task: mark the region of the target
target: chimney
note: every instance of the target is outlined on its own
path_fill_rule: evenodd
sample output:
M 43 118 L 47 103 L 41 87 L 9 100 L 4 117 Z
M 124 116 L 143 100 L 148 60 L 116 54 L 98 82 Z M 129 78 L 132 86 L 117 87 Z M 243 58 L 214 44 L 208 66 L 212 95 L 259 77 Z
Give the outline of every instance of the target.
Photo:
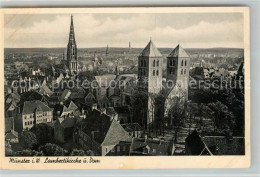
M 148 137 L 148 135 L 146 133 L 144 136 L 145 143 L 147 141 Z
M 102 114 L 106 114 L 106 109 L 104 108 L 100 110 Z
M 96 109 L 97 111 L 97 104 L 92 104 L 92 110 Z

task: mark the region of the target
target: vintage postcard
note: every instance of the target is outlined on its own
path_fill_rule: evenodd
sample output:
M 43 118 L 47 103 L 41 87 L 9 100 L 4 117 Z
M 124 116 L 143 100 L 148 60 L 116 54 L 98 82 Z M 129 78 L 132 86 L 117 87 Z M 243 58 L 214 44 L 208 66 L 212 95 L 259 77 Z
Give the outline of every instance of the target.
M 249 168 L 251 163 L 250 138 L 250 84 L 249 7 L 185 7 L 142 8 L 51 8 L 0 9 L 0 48 L 1 68 L 0 72 L 1 82 L 1 117 L 0 128 L 1 144 L 0 153 L 1 169 L 163 169 L 186 168 Z

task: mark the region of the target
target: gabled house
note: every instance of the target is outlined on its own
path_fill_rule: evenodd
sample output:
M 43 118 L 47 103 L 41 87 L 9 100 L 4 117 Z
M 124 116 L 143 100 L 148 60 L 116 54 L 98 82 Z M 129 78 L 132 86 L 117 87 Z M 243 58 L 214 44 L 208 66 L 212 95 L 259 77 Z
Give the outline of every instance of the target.
M 144 129 L 137 123 L 130 123 L 126 124 L 121 124 L 124 129 L 128 132 L 131 137 L 135 138 L 139 138 L 143 135 Z
M 186 138 L 185 145 L 185 151 L 186 155 L 212 155 L 210 156 L 217 155 L 244 155 L 245 153 L 244 148 L 245 150 L 245 144 L 244 137 L 236 137 L 216 136 L 207 136 L 201 137 L 199 133 L 195 130 Z
M 112 121 L 110 116 L 96 109 L 94 109 L 88 113 L 87 116 L 75 130 L 74 133 L 74 141 L 76 145 L 80 148 L 84 150 L 92 150 L 96 155 L 100 155 L 104 156 L 109 155 L 129 155 L 129 152 L 132 139 L 131 137 L 117 121 L 112 119 Z
M 130 153 L 131 156 L 166 156 L 173 155 L 175 149 L 174 144 L 172 141 L 156 140 L 151 139 L 147 139 L 147 137 L 143 138 L 134 138 L 131 146 Z
M 74 128 L 76 124 L 77 123 L 81 121 L 82 119 L 78 117 L 61 117 L 56 120 L 54 124 L 54 136 L 55 140 L 59 142 L 64 143 L 72 139 L 73 135 Z
M 41 86 L 39 92 L 41 95 L 51 96 L 53 94 L 53 90 L 52 92 L 46 84 L 45 84 Z
M 49 106 L 42 102 L 38 100 L 35 100 L 31 101 L 26 101 L 17 107 L 16 112 L 16 114 L 14 118 L 14 129 L 19 132 L 26 129 L 30 129 L 35 125 L 41 123 L 45 123 L 52 122 L 53 120 L 53 108 L 52 110 Z
M 70 115 L 75 115 L 76 113 L 77 110 L 78 112 L 78 108 L 77 106 L 73 101 L 69 100 L 68 100 L 64 102 L 63 101 L 60 105 L 56 105 L 55 108 L 55 115 L 56 113 L 58 117 L 62 117 Z

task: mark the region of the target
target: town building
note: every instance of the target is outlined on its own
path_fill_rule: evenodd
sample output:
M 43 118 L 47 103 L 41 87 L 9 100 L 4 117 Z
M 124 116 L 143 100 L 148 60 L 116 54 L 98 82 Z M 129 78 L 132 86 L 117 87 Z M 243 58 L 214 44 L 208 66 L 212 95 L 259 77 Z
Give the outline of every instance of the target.
M 124 129 L 119 123 L 110 116 L 103 112 L 96 109 L 94 109 L 89 112 L 84 120 L 77 127 L 74 132 L 74 136 L 73 138 L 75 145 L 84 150 L 89 150 L 89 149 L 93 151 L 95 155 L 109 156 L 110 155 L 129 155 L 130 148 L 132 140 L 131 136 Z
M 133 156 L 166 156 L 173 155 L 174 153 L 174 148 L 175 150 L 174 143 L 171 141 L 157 140 L 149 139 L 146 137 L 144 138 L 134 138 L 131 146 L 130 155 Z
M 35 100 L 31 101 L 26 101 L 16 108 L 16 115 L 14 118 L 14 130 L 20 132 L 23 130 L 27 129 L 31 129 L 34 125 L 41 123 L 49 123 L 53 122 L 53 109 L 52 109 L 42 102 L 38 100 Z

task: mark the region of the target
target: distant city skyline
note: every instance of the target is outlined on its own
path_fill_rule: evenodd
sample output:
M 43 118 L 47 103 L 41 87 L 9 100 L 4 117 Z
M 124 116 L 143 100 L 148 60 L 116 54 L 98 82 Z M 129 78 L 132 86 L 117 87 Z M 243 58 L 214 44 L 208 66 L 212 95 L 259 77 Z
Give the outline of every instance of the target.
M 174 48 L 179 43 L 185 48 L 212 48 L 217 47 L 240 48 L 244 48 L 243 33 L 243 15 L 240 13 L 199 13 L 181 14 L 176 14 L 73 14 L 74 20 L 75 34 L 78 48 L 85 48 L 106 47 L 107 43 L 111 47 L 122 47 L 127 48 L 130 40 L 132 48 L 144 48 L 151 37 L 158 48 Z M 71 14 L 59 15 L 40 15 L 5 15 L 4 21 L 5 27 L 5 48 L 66 48 L 67 46 Z

